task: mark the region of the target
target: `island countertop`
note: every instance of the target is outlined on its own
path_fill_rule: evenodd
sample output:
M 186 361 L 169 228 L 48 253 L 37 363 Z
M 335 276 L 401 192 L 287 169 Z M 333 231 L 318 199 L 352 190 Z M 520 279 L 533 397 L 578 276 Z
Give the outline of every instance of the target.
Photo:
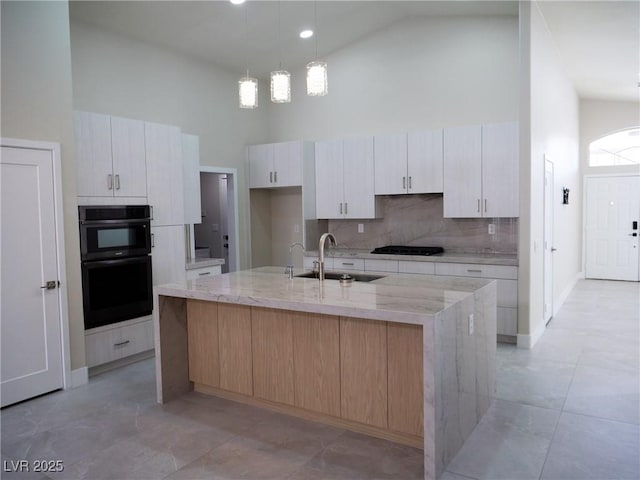
M 337 280 L 326 280 L 321 284 L 317 279 L 295 277 L 290 280 L 281 267 L 261 267 L 254 269 L 200 279 L 179 284 L 162 285 L 155 288 L 156 294 L 176 297 L 298 311 L 360 317 L 375 320 L 417 324 L 423 324 L 425 320 L 468 297 L 493 281 L 484 279 L 400 274 L 390 274 L 372 282 L 354 282 L 348 286 L 342 286 Z M 296 275 L 304 272 L 296 271 Z

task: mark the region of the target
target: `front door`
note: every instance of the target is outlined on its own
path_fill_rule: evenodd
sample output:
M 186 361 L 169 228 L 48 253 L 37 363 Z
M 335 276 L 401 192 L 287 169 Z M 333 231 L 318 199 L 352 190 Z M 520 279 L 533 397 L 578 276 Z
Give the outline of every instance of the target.
M 586 278 L 639 281 L 639 234 L 638 223 L 640 219 L 640 176 L 603 176 L 603 177 L 586 177 L 585 227 L 586 241 Z
M 63 387 L 62 348 L 58 282 L 58 265 L 54 208 L 53 158 L 52 151 L 2 146 L 0 171 L 1 205 L 1 235 L 0 239 L 1 265 L 0 287 L 1 305 L 1 407 Z

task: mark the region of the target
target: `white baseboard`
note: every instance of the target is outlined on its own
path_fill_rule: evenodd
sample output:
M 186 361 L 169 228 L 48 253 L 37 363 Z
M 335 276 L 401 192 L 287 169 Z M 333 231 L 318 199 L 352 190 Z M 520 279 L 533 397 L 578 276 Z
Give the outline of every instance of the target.
M 542 321 L 536 330 L 531 334 L 517 334 L 517 347 L 525 349 L 531 349 L 544 333 L 546 329 L 545 321 Z
M 71 388 L 79 387 L 88 383 L 88 367 L 83 367 L 78 369 L 71 371 Z
M 584 272 L 578 272 L 575 277 L 566 287 L 554 302 L 553 315 L 554 317 L 558 312 L 568 297 L 578 281 L 585 278 Z

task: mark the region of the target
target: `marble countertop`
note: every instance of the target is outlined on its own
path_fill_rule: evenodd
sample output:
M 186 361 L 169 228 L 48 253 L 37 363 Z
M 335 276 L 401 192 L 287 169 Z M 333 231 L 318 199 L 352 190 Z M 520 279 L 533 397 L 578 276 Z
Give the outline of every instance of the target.
M 187 262 L 185 266 L 185 270 L 189 270 L 209 267 L 213 266 L 222 265 L 226 262 L 223 258 L 208 258 L 196 257 Z
M 179 284 L 171 284 L 154 287 L 155 294 L 160 295 L 289 310 L 364 318 L 404 323 L 423 324 L 439 313 L 494 281 L 474 278 L 444 277 L 417 275 L 390 275 L 372 282 L 354 282 L 348 286 L 341 286 L 337 280 L 325 280 L 322 286 L 317 279 L 295 277 L 290 280 L 281 267 L 263 267 L 211 277 L 203 278 Z M 303 273 L 301 269 L 294 274 Z
M 467 253 L 447 252 L 440 254 L 430 256 L 410 255 L 400 255 L 372 254 L 370 249 L 336 249 L 330 248 L 325 251 L 325 257 L 344 258 L 354 258 L 384 260 L 400 260 L 422 262 L 462 263 L 513 266 L 518 266 L 518 258 L 516 254 L 482 253 Z M 318 251 L 306 251 L 303 256 L 312 257 L 318 257 Z

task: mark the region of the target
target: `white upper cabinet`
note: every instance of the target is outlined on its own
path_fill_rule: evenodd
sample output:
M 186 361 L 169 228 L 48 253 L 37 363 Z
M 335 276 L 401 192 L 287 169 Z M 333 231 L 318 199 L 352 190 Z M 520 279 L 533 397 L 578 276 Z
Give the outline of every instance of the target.
M 444 134 L 444 217 L 454 218 L 458 217 L 462 218 L 481 217 L 482 189 L 482 136 L 481 125 L 464 127 L 446 128 Z
M 514 123 L 450 128 L 444 130 L 444 217 L 454 218 L 489 217 L 515 217 L 519 216 L 518 203 L 519 192 L 518 185 L 518 123 Z
M 78 178 L 78 196 L 93 197 L 143 197 L 147 196 L 144 128 L 143 122 L 87 112 L 74 112 L 75 138 Z
M 375 137 L 375 195 L 382 195 L 430 193 L 443 193 L 443 129 L 396 135 L 380 135 Z
M 519 217 L 519 161 L 518 122 L 500 124 L 482 125 L 482 157 L 483 167 L 482 174 L 484 202 L 483 206 L 483 217 Z
M 417 132 L 410 132 L 407 137 L 407 193 L 417 194 L 420 193 L 443 193 L 443 176 L 444 156 L 443 152 L 444 148 L 443 129 L 432 130 Z
M 147 197 L 147 182 L 145 151 L 144 122 L 117 117 L 111 117 L 112 154 L 113 158 L 114 186 L 114 192 L 116 196 L 137 197 Z
M 374 162 L 375 168 L 375 195 L 402 194 L 407 193 L 407 134 L 401 134 L 399 135 L 376 135 L 374 139 L 374 144 L 375 158 Z
M 315 144 L 316 174 L 316 217 L 322 219 L 375 218 L 376 212 L 374 190 L 374 180 L 373 137 L 364 137 L 353 139 L 322 141 Z
M 148 185 L 148 201 L 153 209 L 152 226 L 169 225 L 183 225 L 185 221 L 183 183 L 182 148 L 182 140 L 180 128 L 177 127 L 145 122 L 145 133 Z
M 302 186 L 303 141 L 293 141 L 270 144 L 254 145 L 248 147 L 249 183 L 249 188 L 274 188 L 279 187 Z
M 199 137 L 194 135 L 182 134 L 182 157 L 183 173 L 184 207 L 185 213 L 184 224 L 200 224 L 202 220 L 201 213 L 200 169 L 199 141 Z

